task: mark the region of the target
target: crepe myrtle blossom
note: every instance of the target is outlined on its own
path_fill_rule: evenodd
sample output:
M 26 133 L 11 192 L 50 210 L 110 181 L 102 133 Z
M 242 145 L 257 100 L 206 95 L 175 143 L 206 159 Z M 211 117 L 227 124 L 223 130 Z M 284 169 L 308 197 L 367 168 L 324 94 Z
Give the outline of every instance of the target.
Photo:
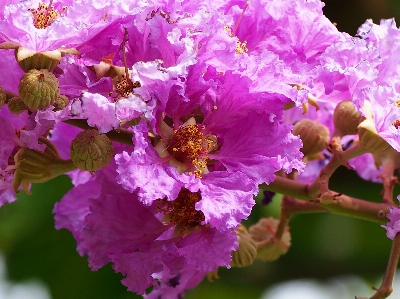
M 221 9 L 228 15 L 233 17 L 234 23 L 228 24 L 228 34 L 214 34 L 209 37 L 210 41 L 209 51 L 201 49 L 199 55 L 213 62 L 220 57 L 221 47 L 215 47 L 216 39 L 225 40 L 226 48 L 229 48 L 227 35 L 237 39 L 237 53 L 243 54 L 231 59 L 222 58 L 222 63 L 229 64 L 230 69 L 252 78 L 251 73 L 258 69 L 253 81 L 257 91 L 264 91 L 271 92 L 271 84 L 264 84 L 270 72 L 261 70 L 262 68 L 280 66 L 279 61 L 270 61 L 273 53 L 284 64 L 276 74 L 284 74 L 280 81 L 286 83 L 286 94 L 299 107 L 307 103 L 309 91 L 320 81 L 318 68 L 320 64 L 318 58 L 329 46 L 343 39 L 342 35 L 330 21 L 323 14 L 322 9 L 324 5 L 320 0 L 314 1 L 270 1 L 265 3 L 261 1 L 251 1 L 241 6 L 234 1 L 224 2 Z M 217 65 L 218 71 L 225 71 L 219 69 L 220 65 Z M 231 62 L 235 62 L 234 67 Z
M 7 5 L 2 6 L 3 10 L 2 13 L 3 17 L 0 21 L 0 37 L 6 41 L 16 45 L 21 46 L 35 52 L 43 52 L 55 50 L 62 48 L 73 48 L 83 43 L 111 24 L 115 21 L 123 18 L 128 15 L 137 13 L 142 10 L 141 6 L 142 2 L 138 1 L 127 4 L 119 0 L 110 2 L 92 1 L 74 1 L 68 0 L 59 1 L 55 0 L 45 1 L 30 0 L 28 1 L 5 1 Z
M 280 123 L 285 97 L 272 94 L 256 93 L 252 94 L 247 91 L 251 83 L 249 79 L 228 73 L 220 75 L 210 67 L 203 77 L 189 75 L 186 86 L 186 99 L 176 94 L 171 94 L 164 112 L 157 115 L 156 123 L 154 127 L 143 120 L 133 128 L 135 149 L 131 152 L 126 152 L 116 155 L 119 176 L 117 180 L 123 187 L 132 192 L 138 192 L 139 199 L 146 205 L 150 205 L 158 198 L 166 197 L 172 199 L 176 198 L 182 186 L 194 192 L 201 191 L 203 203 L 196 204 L 196 209 L 202 210 L 205 215 L 205 221 L 220 229 L 230 229 L 239 225 L 241 220 L 247 217 L 253 205 L 252 195 L 258 192 L 258 184 L 272 182 L 275 177 L 275 172 L 281 169 L 290 172 L 295 168 L 299 170 L 303 168 L 300 140 L 289 132 L 293 126 Z M 211 90 L 207 88 L 211 82 L 215 85 Z
M 387 233 L 386 232 L 387 237 L 393 240 L 396 235 L 400 230 L 400 209 L 397 207 L 389 207 L 389 212 L 386 217 L 390 220 L 386 225 L 381 225 L 386 229 Z M 398 198 L 396 199 L 400 200 L 400 195 L 396 197 Z
M 182 292 L 187 288 L 194 287 L 208 271 L 213 271 L 220 266 L 230 267 L 231 251 L 237 248 L 237 238 L 234 230 L 219 231 L 204 222 L 205 216 L 201 209 L 195 209 L 195 205 L 205 200 L 201 192 L 192 192 L 185 188 L 180 189 L 177 197 L 172 200 L 162 196 L 150 205 L 144 205 L 139 201 L 137 192 L 129 192 L 115 182 L 116 166 L 113 162 L 104 168 L 96 172 L 90 180 L 71 189 L 54 208 L 57 229 L 66 228 L 72 232 L 78 244 L 77 249 L 81 255 L 87 254 L 90 267 L 95 270 L 110 262 L 115 270 L 126 276 L 121 282 L 131 291 L 144 294 L 146 289 L 153 285 L 155 293 L 159 289 L 169 293 Z M 170 289 L 169 281 L 174 278 L 178 291 Z M 224 193 L 214 195 L 223 197 Z M 160 278 L 161 286 L 157 283 Z

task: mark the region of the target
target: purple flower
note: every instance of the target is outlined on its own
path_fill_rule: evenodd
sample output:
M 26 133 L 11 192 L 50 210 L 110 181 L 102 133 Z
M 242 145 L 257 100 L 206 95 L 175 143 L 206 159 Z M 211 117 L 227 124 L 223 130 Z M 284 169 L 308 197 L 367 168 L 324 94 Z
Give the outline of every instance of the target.
M 10 203 L 16 200 L 12 184 L 13 179 L 16 168 L 14 158 L 15 154 L 24 146 L 19 137 L 20 129 L 23 125 L 24 116 L 20 115 L 15 115 L 10 113 L 6 105 L 4 105 L 0 110 L 0 206 L 6 203 Z
M 142 204 L 139 200 L 136 192 L 130 193 L 115 182 L 115 165 L 112 163 L 101 170 L 96 172 L 92 180 L 74 187 L 54 208 L 57 229 L 64 228 L 71 230 L 78 243 L 78 253 L 88 255 L 90 267 L 95 270 L 110 262 L 115 270 L 126 276 L 121 282 L 131 291 L 143 294 L 148 287 L 154 286 L 156 292 L 159 287 L 157 283 L 158 273 L 163 272 L 162 276 L 166 279 L 180 275 L 189 275 L 186 269 L 191 269 L 193 274 L 197 273 L 192 280 L 188 277 L 186 282 L 182 279 L 182 286 L 175 290 L 168 290 L 167 286 L 162 285 L 160 291 L 180 292 L 195 285 L 207 271 L 213 271 L 220 266 L 228 267 L 231 259 L 231 251 L 237 249 L 237 239 L 236 234 L 233 230 L 220 231 L 202 223 L 204 216 L 201 210 L 195 210 L 195 204 L 203 201 L 202 194 L 198 192 L 194 193 L 186 189 L 182 189 L 173 201 L 167 198 L 160 198 L 151 205 L 147 206 Z
M 56 1 L 50 1 L 48 3 L 30 0 L 16 3 L 13 1 L 8 1 L 7 5 L 3 6 L 0 15 L 4 17 L 0 21 L 0 37 L 6 41 L 26 48 L 32 51 L 41 52 L 56 50 L 60 48 L 72 48 L 84 43 L 99 32 L 114 22 L 118 17 L 122 17 L 134 11 L 134 2 L 130 5 L 126 5 L 121 1 L 114 1 L 104 5 L 101 4 L 97 1 Z
M 387 237 L 393 240 L 396 235 L 400 230 L 400 209 L 397 207 L 391 207 L 390 209 L 389 207 L 389 212 L 386 217 L 390 220 L 386 225 L 382 225 L 387 231 Z M 399 201 L 400 197 L 400 196 L 396 197 Z
M 147 137 L 148 130 L 143 120 L 140 124 L 134 127 L 135 142 L 135 149 L 130 155 L 126 152 L 116 155 L 116 161 L 118 165 L 118 175 L 117 180 L 123 187 L 131 192 L 137 192 L 140 201 L 147 205 L 151 205 L 159 198 L 166 198 L 173 200 L 178 197 L 183 187 L 193 192 L 200 192 L 202 200 L 196 203 L 196 210 L 202 211 L 205 217 L 202 224 L 210 223 L 212 227 L 225 231 L 234 228 L 240 224 L 241 220 L 247 218 L 254 203 L 252 194 L 256 194 L 256 189 L 253 182 L 240 173 L 228 173 L 224 171 L 211 172 L 203 176 L 202 180 L 193 175 L 183 174 L 179 174 L 177 169 L 173 166 L 167 163 L 151 145 Z

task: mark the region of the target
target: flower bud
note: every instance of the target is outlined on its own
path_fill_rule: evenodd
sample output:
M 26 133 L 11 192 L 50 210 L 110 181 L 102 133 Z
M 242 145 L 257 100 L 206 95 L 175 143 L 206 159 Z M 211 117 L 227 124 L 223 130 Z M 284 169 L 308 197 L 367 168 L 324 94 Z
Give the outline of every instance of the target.
M 45 69 L 38 70 L 34 69 L 28 72 L 21 78 L 18 89 L 21 99 L 26 105 L 30 111 L 34 111 L 38 109 L 43 109 L 49 106 L 54 104 L 56 100 L 59 95 L 59 85 L 58 80 L 52 73 Z
M 279 223 L 279 220 L 271 218 L 261 218 L 258 223 L 254 225 L 249 228 L 249 232 L 253 240 L 256 242 L 257 246 L 258 258 L 264 261 L 271 261 L 275 260 L 280 256 L 286 253 L 290 246 L 291 236 L 290 238 L 289 228 L 287 227 L 280 239 L 276 239 L 275 236 Z
M 361 122 L 358 129 L 359 143 L 360 147 L 364 148 L 368 152 L 374 154 L 382 154 L 388 151 L 392 151 L 392 148 L 388 142 L 384 140 L 381 136 L 379 136 L 375 126 L 373 119 L 368 118 Z
M 340 136 L 351 135 L 357 134 L 357 128 L 360 123 L 365 119 L 356 109 L 352 101 L 350 100 L 346 100 L 339 103 L 334 110 L 333 119 L 335 130 Z
M 302 153 L 306 156 L 312 156 L 318 153 L 323 150 L 326 146 L 330 139 L 329 129 L 317 120 L 314 121 L 309 119 L 303 119 L 296 123 L 293 130 L 293 134 L 300 136 L 303 143 L 303 148 L 301 148 Z
M 23 190 L 29 194 L 29 185 L 32 183 L 43 183 L 65 173 L 76 169 L 76 167 L 71 160 L 65 160 L 61 159 L 55 146 L 48 140 L 42 137 L 38 141 L 47 145 L 43 153 L 42 152 L 24 147 L 17 152 L 14 157 L 15 165 L 16 169 L 14 175 L 12 184 L 15 192 L 18 192 L 18 188 L 22 183 Z
M 237 250 L 232 252 L 232 260 L 230 264 L 233 267 L 243 267 L 251 265 L 257 256 L 257 246 L 251 237 L 246 228 L 241 224 L 237 231 L 237 235 L 238 239 L 239 247 Z
M 54 111 L 59 111 L 64 109 L 69 104 L 69 100 L 67 96 L 63 95 L 59 95 L 56 100 L 54 104 Z
M 28 72 L 33 69 L 46 69 L 51 72 L 52 72 L 57 65 L 61 62 L 62 57 L 61 52 L 57 50 L 44 52 L 37 52 L 29 50 L 23 47 L 18 47 L 15 51 L 15 56 L 18 63 L 24 72 Z
M 26 110 L 28 110 L 28 108 L 22 100 L 18 97 L 14 97 L 8 100 L 8 108 L 11 113 L 15 114 L 19 114 Z
M 109 164 L 114 153 L 114 149 L 112 143 L 107 136 L 103 134 L 99 134 L 97 130 L 93 129 L 89 129 L 82 132 L 78 134 L 71 144 L 71 157 L 75 165 L 80 169 L 88 171 L 96 171 Z

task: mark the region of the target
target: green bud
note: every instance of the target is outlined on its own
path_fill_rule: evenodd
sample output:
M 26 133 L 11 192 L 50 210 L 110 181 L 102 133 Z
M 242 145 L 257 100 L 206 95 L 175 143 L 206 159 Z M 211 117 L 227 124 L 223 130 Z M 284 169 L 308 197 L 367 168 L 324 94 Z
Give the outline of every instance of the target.
M 90 171 L 95 171 L 100 169 L 108 165 L 112 158 L 114 153 L 114 149 L 112 143 L 108 137 L 103 134 L 99 134 L 97 130 L 93 129 L 89 129 L 82 132 L 78 134 L 71 144 L 71 157 L 74 164 L 80 169 Z
M 357 134 L 358 125 L 366 118 L 360 114 L 356 109 L 352 101 L 350 100 L 346 100 L 339 103 L 336 107 L 333 116 L 333 121 L 335 129 L 339 134 L 340 136 L 351 135 Z
M 235 251 L 232 252 L 232 260 L 230 264 L 233 267 L 243 267 L 251 265 L 257 256 L 257 246 L 251 237 L 246 228 L 241 224 L 236 233 L 238 238 L 239 248 Z
M 47 146 L 46 147 L 43 153 L 39 151 L 26 148 L 27 147 L 22 148 L 15 154 L 14 158 L 16 169 L 13 179 L 13 187 L 15 192 L 18 192 L 18 188 L 22 184 L 23 190 L 30 195 L 29 186 L 32 183 L 42 183 L 50 180 L 60 175 L 73 170 L 77 168 L 75 166 L 71 160 L 65 160 L 61 159 L 55 146 L 48 140 L 41 137 L 39 141 Z
M 58 80 L 52 73 L 45 69 L 38 70 L 32 69 L 23 76 L 20 81 L 18 89 L 21 99 L 26 105 L 30 111 L 34 111 L 38 109 L 44 109 L 49 106 L 54 104 L 59 95 L 59 84 Z
M 56 100 L 54 104 L 54 111 L 59 111 L 64 109 L 69 104 L 69 100 L 67 96 L 63 95 L 59 95 Z
M 296 123 L 293 130 L 293 134 L 299 136 L 303 142 L 303 146 L 301 149 L 302 153 L 307 157 L 312 156 L 322 151 L 326 146 L 330 139 L 329 129 L 317 120 L 314 121 L 309 119 L 302 119 Z

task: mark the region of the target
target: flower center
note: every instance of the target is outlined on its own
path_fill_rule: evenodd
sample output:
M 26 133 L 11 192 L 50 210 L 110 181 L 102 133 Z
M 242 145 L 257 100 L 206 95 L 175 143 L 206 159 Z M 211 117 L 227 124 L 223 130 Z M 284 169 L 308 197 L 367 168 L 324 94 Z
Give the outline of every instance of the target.
M 140 82 L 136 81 L 134 83 L 131 79 L 127 78 L 123 75 L 122 75 L 121 79 L 118 80 L 115 85 L 115 92 L 119 94 L 122 97 L 127 97 L 131 94 L 133 93 L 134 88 L 140 87 L 141 86 Z
M 177 130 L 174 131 L 174 135 L 168 146 L 169 153 L 177 160 L 184 163 L 189 163 L 194 166 L 194 172 L 197 177 L 201 177 L 202 171 L 207 166 L 208 154 L 209 153 L 217 149 L 217 136 L 210 134 L 204 134 L 199 128 L 205 129 L 197 125 L 188 125 L 182 126 Z
M 185 188 L 182 188 L 177 198 L 173 201 L 169 201 L 166 199 L 159 199 L 157 207 L 158 211 L 169 217 L 169 222 L 181 228 L 179 231 L 182 236 L 187 232 L 189 228 L 193 228 L 197 229 L 205 218 L 203 212 L 195 210 L 195 206 L 196 202 L 200 201 L 201 197 L 200 192 L 192 192 Z
M 57 18 L 60 14 L 54 7 L 52 4 L 52 0 L 51 0 L 49 5 L 43 4 L 45 3 L 40 3 L 37 9 L 31 9 L 33 8 L 27 9 L 32 13 L 34 21 L 33 23 L 34 25 L 37 29 L 44 29 L 51 25 Z M 63 6 L 62 9 L 65 12 L 67 8 L 66 6 Z M 65 16 L 63 12 L 60 16 Z
M 391 124 L 397 129 L 399 129 L 400 125 L 400 120 L 396 120 Z

